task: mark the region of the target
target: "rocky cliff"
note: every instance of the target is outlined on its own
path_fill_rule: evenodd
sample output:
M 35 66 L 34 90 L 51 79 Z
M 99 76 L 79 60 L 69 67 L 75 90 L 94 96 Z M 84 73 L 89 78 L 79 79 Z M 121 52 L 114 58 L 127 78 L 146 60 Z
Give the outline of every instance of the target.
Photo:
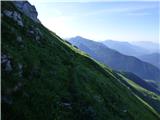
M 33 21 L 38 22 L 40 22 L 38 18 L 37 19 L 38 13 L 36 10 L 35 6 L 30 4 L 28 1 L 13 1 L 14 5 L 17 6 L 18 9 L 33 20 Z

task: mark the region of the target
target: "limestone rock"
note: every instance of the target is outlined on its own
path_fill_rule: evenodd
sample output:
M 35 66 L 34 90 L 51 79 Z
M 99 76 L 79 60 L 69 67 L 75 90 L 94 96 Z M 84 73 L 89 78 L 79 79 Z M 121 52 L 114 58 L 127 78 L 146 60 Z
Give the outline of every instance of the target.
M 4 10 L 3 12 L 7 17 L 11 18 L 18 23 L 18 25 L 22 26 L 23 27 L 24 26 L 22 20 L 20 13 L 19 13 L 15 11 Z
M 22 12 L 27 16 L 29 17 L 34 21 L 40 23 L 39 19 L 37 18 L 38 14 L 36 10 L 35 6 L 31 5 L 28 1 L 13 1 L 14 5 Z
M 12 67 L 10 57 L 4 54 L 2 54 L 1 57 L 1 62 L 2 66 L 6 72 L 11 72 L 12 71 Z

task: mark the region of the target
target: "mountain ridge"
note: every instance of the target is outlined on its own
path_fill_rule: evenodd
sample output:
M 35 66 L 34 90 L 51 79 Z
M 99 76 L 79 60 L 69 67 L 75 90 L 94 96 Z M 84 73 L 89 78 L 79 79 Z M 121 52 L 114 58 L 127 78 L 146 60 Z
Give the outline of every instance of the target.
M 81 49 L 81 46 L 81 45 L 85 46 L 90 49 L 92 49 L 92 54 L 90 51 L 90 55 L 97 60 L 105 64 L 110 66 L 112 68 L 118 70 L 122 70 L 128 72 L 132 72 L 141 77 L 145 79 L 155 79 L 159 81 L 160 79 L 160 75 L 159 77 L 160 70 L 154 66 L 148 63 L 142 61 L 137 58 L 136 58 L 132 56 L 128 56 L 124 55 L 117 51 L 111 49 L 102 44 L 103 43 L 93 41 L 80 37 L 74 37 L 76 38 L 72 38 L 68 41 L 70 42 L 74 45 L 75 45 Z M 149 68 L 147 68 L 149 67 L 153 68 L 154 72 L 149 70 L 151 69 Z M 87 53 L 89 51 L 85 51 L 85 49 L 82 49 L 84 51 Z M 153 77 L 152 77 L 156 72 L 155 78 Z M 137 69 L 141 66 L 142 69 Z M 147 73 L 147 74 L 145 73 L 146 71 Z M 124 64 L 127 63 L 129 64 Z M 152 75 L 149 74 L 151 73 Z M 116 59 L 117 58 L 119 59 Z M 131 67 L 128 67 L 129 66 Z
M 142 55 L 143 55 L 147 52 L 150 52 L 148 50 L 132 44 L 128 42 L 118 41 L 110 40 L 106 40 L 101 42 L 102 43 L 108 47 L 112 49 L 114 49 L 125 55 L 131 56 L 135 56 L 136 57 Z
M 150 54 L 146 54 L 138 57 L 141 59 L 141 60 L 149 63 L 152 64 L 160 69 L 160 53 L 152 53 Z

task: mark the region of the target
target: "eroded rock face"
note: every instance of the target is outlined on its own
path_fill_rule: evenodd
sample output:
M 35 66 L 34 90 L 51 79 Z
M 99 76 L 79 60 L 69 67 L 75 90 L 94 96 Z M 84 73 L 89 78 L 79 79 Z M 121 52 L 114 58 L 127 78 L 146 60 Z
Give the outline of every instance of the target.
M 34 21 L 40 23 L 39 19 L 37 18 L 38 14 L 36 10 L 35 6 L 31 5 L 28 1 L 14 1 L 12 2 L 16 5 L 14 6 L 17 6 L 18 9 L 33 20 Z
M 12 71 L 12 67 L 10 57 L 5 54 L 2 53 L 1 56 L 1 61 L 2 69 L 3 67 L 6 72 L 11 72 Z
M 23 27 L 24 26 L 20 13 L 19 13 L 15 11 L 4 10 L 3 13 L 5 15 L 10 18 L 12 18 L 15 22 L 16 20 L 17 24 Z

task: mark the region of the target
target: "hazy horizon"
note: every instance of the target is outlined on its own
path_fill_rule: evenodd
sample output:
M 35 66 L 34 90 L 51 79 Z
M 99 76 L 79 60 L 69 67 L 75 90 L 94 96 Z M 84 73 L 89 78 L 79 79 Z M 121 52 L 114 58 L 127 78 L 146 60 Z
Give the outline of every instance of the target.
M 68 37 L 69 38 L 65 38 L 61 37 L 64 39 L 69 39 L 77 37 L 81 37 L 86 39 L 95 41 L 99 42 L 108 41 L 115 41 L 122 42 L 135 43 L 139 43 L 143 42 L 148 43 L 156 43 L 157 44 L 158 42 L 158 45 L 160 41 L 125 41 L 123 40 L 119 41 L 121 40 L 109 39 L 103 39 L 101 40 L 88 38 L 83 36 L 77 35 L 76 36 Z
M 150 41 L 155 43 L 159 43 L 159 25 L 158 21 L 159 21 L 158 15 L 159 5 L 158 1 L 149 2 L 145 1 L 137 2 L 130 1 L 120 2 L 83 2 L 85 1 L 77 2 L 52 2 L 49 0 L 44 1 L 46 2 L 33 2 L 32 0 L 28 0 L 33 4 L 34 4 L 38 12 L 38 17 L 43 24 L 58 35 L 63 38 L 69 38 L 77 36 L 81 36 L 85 38 L 90 39 L 97 41 L 111 40 L 122 41 L 132 42 L 139 41 Z

